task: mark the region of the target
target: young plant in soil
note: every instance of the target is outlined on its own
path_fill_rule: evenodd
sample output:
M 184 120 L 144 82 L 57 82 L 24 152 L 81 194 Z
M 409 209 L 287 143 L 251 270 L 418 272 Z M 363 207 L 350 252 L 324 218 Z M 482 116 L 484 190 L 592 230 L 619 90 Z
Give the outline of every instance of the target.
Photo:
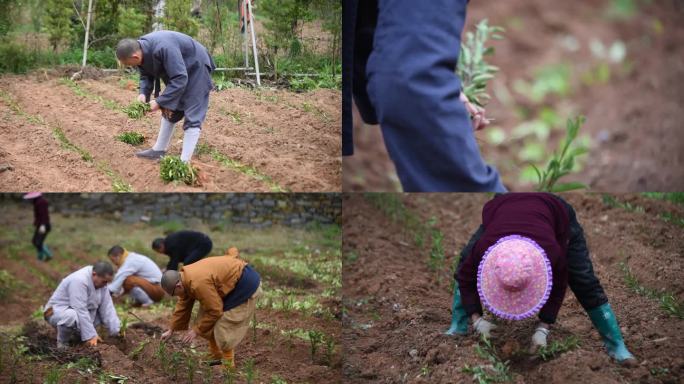
M 247 384 L 251 384 L 254 383 L 257 377 L 257 372 L 255 368 L 255 364 L 254 359 L 248 359 L 245 363 L 243 368 L 244 372 L 245 380 Z
M 315 358 L 315 355 L 317 351 L 319 346 L 323 341 L 324 336 L 325 336 L 322 332 L 315 330 L 309 330 L 308 333 L 308 337 L 310 342 L 311 350 L 311 354 L 312 362 Z
M 163 156 L 160 161 L 160 176 L 165 183 L 176 181 L 182 182 L 188 185 L 198 185 L 197 169 L 188 163 L 184 163 L 178 156 Z
M 331 336 L 327 337 L 326 337 L 325 341 L 326 351 L 326 362 L 328 366 L 332 366 L 335 349 L 336 344 L 334 338 Z
M 568 119 L 566 130 L 566 135 L 561 143 L 560 152 L 555 152 L 549 160 L 545 169 L 539 170 L 536 166 L 532 165 L 538 178 L 538 182 L 537 191 L 548 192 L 561 192 L 587 188 L 584 184 L 577 182 L 573 182 L 557 184 L 560 179 L 572 172 L 575 164 L 576 158 L 588 152 L 588 149 L 582 146 L 570 148 L 585 120 L 584 116 L 578 116 L 576 119 Z
M 477 355 L 490 363 L 485 366 L 481 365 L 475 366 L 471 366 L 467 364 L 462 368 L 462 372 L 467 373 L 472 375 L 473 381 L 481 384 L 490 383 L 508 382 L 512 380 L 512 376 L 509 370 L 509 361 L 502 361 L 498 355 L 495 347 L 488 338 L 482 337 L 480 341 L 475 347 Z
M 144 142 L 145 136 L 137 132 L 128 131 L 120 134 L 115 137 L 118 141 L 120 141 L 130 145 L 136 146 L 140 145 Z
M 144 349 L 147 344 L 149 344 L 150 340 L 149 339 L 139 343 L 137 347 L 132 351 L 130 352 L 129 356 L 132 360 L 136 360 L 138 356 Z
M 141 119 L 146 113 L 150 111 L 150 107 L 149 104 L 136 101 L 123 108 L 123 112 L 127 114 L 129 118 L 136 119 Z
M 546 346 L 539 349 L 537 354 L 542 360 L 547 361 L 552 359 L 566 352 L 576 348 L 580 345 L 580 340 L 575 336 L 570 336 L 560 341 L 555 340 Z

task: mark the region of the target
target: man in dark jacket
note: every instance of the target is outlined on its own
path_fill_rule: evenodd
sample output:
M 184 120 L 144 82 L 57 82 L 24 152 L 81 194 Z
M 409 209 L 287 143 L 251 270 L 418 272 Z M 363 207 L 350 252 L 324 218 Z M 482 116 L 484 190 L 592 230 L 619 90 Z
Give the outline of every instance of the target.
M 185 162 L 190 161 L 199 137 L 202 124 L 206 116 L 209 103 L 209 94 L 213 87 L 211 74 L 216 67 L 206 48 L 188 35 L 172 31 L 159 31 L 142 36 L 139 40 L 131 39 L 124 39 L 119 42 L 116 49 L 117 58 L 124 66 L 138 66 L 140 74 L 140 93 L 137 99 L 142 102 L 148 102 L 154 87 L 155 99 L 150 102 L 151 111 L 162 110 L 161 128 L 156 142 L 152 148 L 137 153 L 136 156 L 151 159 L 158 159 L 166 153 L 172 137 L 175 124 L 184 118 L 184 134 L 181 160 Z M 167 85 L 159 96 L 159 78 Z
M 483 111 L 474 109 L 461 93 L 461 83 L 455 72 L 460 49 L 460 38 L 465 22 L 467 0 L 433 0 L 427 5 L 411 0 L 351 0 L 345 3 L 343 19 L 343 155 L 351 155 L 353 151 L 352 128 L 352 98 L 366 124 L 380 124 L 387 149 L 396 167 L 399 178 L 405 191 L 464 192 L 476 191 L 503 192 L 505 189 L 496 170 L 483 161 L 472 130 L 481 128 L 488 123 Z
M 544 251 L 553 271 L 552 286 L 548 299 L 538 312 L 539 323 L 532 338 L 532 352 L 545 345 L 550 326 L 554 323 L 561 307 L 567 285 L 571 289 L 599 332 L 609 355 L 622 364 L 632 366 L 636 365 L 636 360 L 626 347 L 614 313 L 599 280 L 595 275 L 582 228 L 577 220 L 575 210 L 559 196 L 543 193 L 513 193 L 498 195 L 483 206 L 482 223 L 463 250 L 455 274 L 456 281 L 452 309 L 452 322 L 447 334 L 466 334 L 468 329 L 468 318 L 472 320 L 475 331 L 488 338 L 496 326 L 483 318 L 478 272 L 484 255 L 503 238 L 510 235 L 523 236 L 537 243 Z
M 26 200 L 31 200 L 34 207 L 34 223 L 35 229 L 32 242 L 37 251 L 37 258 L 41 261 L 46 261 L 52 259 L 52 254 L 44 242 L 51 229 L 51 227 L 49 215 L 48 202 L 44 197 L 41 192 L 29 192 L 22 197 Z
M 169 234 L 166 238 L 158 238 L 153 241 L 152 247 L 155 251 L 166 255 L 170 257 L 166 270 L 178 270 L 178 265 L 181 261 L 185 267 L 203 258 L 209 254 L 213 246 L 211 239 L 205 234 L 196 231 L 184 230 Z

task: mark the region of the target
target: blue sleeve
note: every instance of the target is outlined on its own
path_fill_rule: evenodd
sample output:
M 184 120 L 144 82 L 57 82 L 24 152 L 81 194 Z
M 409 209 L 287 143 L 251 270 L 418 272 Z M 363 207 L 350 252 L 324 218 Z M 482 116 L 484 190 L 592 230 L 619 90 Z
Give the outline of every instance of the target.
M 150 76 L 144 75 L 141 71 L 140 75 L 139 88 L 139 94 L 141 94 L 145 95 L 146 99 L 148 101 L 153 90 L 154 82 L 154 78 Z
M 163 92 L 156 100 L 161 107 L 172 110 L 177 110 L 178 105 L 185 90 L 188 80 L 188 76 L 184 60 L 178 47 L 162 47 L 155 54 L 161 62 L 169 80 Z

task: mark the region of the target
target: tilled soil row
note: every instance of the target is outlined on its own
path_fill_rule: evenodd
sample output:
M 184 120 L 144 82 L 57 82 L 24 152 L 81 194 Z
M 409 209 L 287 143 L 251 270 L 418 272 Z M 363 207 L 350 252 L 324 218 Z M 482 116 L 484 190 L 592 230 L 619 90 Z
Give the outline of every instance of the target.
M 14 97 L 26 113 L 42 117 L 50 127 L 60 128 L 72 143 L 90 153 L 95 162 L 104 162 L 137 192 L 152 191 L 168 192 L 173 191 L 188 192 L 206 190 L 231 191 L 235 190 L 268 191 L 269 189 L 265 184 L 246 175 L 226 169 L 214 161 L 195 162 L 205 176 L 203 184 L 201 188 L 172 184 L 166 184 L 159 178 L 159 163 L 136 158 L 133 153 L 138 150 L 114 139 L 117 134 L 128 130 L 143 131 L 147 137 L 157 137 L 146 132 L 152 130 L 149 123 L 131 121 L 122 113 L 111 111 L 97 102 L 74 95 L 70 89 L 54 81 L 39 83 L 16 77 L 9 82 L 6 78 L 1 87 Z M 180 153 L 180 146 L 175 142 L 169 152 L 175 153 L 176 148 Z

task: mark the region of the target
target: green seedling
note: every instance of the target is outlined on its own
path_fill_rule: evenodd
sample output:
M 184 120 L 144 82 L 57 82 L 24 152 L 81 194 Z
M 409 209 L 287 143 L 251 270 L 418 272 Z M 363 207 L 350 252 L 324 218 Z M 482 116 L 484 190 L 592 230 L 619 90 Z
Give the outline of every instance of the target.
M 542 360 L 547 361 L 552 359 L 568 351 L 572 350 L 576 348 L 580 345 L 580 341 L 577 337 L 573 335 L 566 338 L 560 341 L 555 340 L 546 346 L 542 347 L 538 350 L 537 354 Z
M 509 362 L 501 360 L 497 353 L 496 348 L 488 338 L 481 337 L 480 342 L 475 346 L 476 352 L 480 358 L 486 359 L 489 364 L 485 366 L 484 365 L 472 366 L 466 364 L 461 371 L 472 375 L 473 381 L 480 384 L 493 383 L 508 382 L 512 380 L 512 376 L 510 372 Z
M 3 300 L 9 296 L 11 292 L 19 288 L 26 287 L 21 281 L 15 278 L 12 274 L 5 270 L 0 270 L 0 300 Z M 42 312 L 41 315 L 42 318 Z
M 198 360 L 194 353 L 194 349 L 190 353 L 185 356 L 185 362 L 187 370 L 187 373 L 188 383 L 193 383 L 194 379 L 195 371 L 196 371 L 199 364 Z
M 235 367 L 232 365 L 227 360 L 223 360 L 223 380 L 224 384 L 231 384 L 235 383 L 238 376 L 238 373 Z
M 47 373 L 45 377 L 44 382 L 46 384 L 58 384 L 63 376 L 63 372 L 60 366 L 53 366 Z
M 165 183 L 177 181 L 182 182 L 188 185 L 198 185 L 197 169 L 188 163 L 182 161 L 179 156 L 163 156 L 160 161 L 160 176 Z
M 254 313 L 251 323 L 252 329 L 252 338 L 254 343 L 256 343 L 257 339 L 257 325 L 258 325 L 256 317 L 256 313 Z
M 129 132 L 124 132 L 116 136 L 115 138 L 119 141 L 135 146 L 141 145 L 144 141 L 145 137 L 141 134 L 136 132 L 128 131 Z
M 445 254 L 444 249 L 442 243 L 444 236 L 440 230 L 433 228 L 431 236 L 432 240 L 432 246 L 430 252 L 429 258 L 428 265 L 431 270 L 436 271 L 440 270 L 444 263 L 445 258 Z
M 168 366 L 168 362 L 167 351 L 166 343 L 162 340 L 159 344 L 157 349 L 155 353 L 156 357 L 160 360 L 160 364 L 163 371 L 166 371 Z
M 504 38 L 501 34 L 505 29 L 495 26 L 490 26 L 486 18 L 477 24 L 474 32 L 467 32 L 465 38 L 462 43 L 458 64 L 457 73 L 461 81 L 464 93 L 470 101 L 480 106 L 484 106 L 490 98 L 486 91 L 487 83 L 494 78 L 494 74 L 500 69 L 487 63 L 485 58 L 494 54 L 494 48 L 486 45 L 489 39 L 498 40 Z
M 271 378 L 270 384 L 287 384 L 287 381 L 279 376 L 277 375 L 273 375 Z
M 124 317 L 121 321 L 120 325 L 120 329 L 119 334 L 121 337 L 125 339 L 127 330 L 129 324 L 129 320 L 128 317 Z
M 325 336 L 322 332 L 315 330 L 309 330 L 308 333 L 308 337 L 310 342 L 311 350 L 311 356 L 312 360 L 314 360 L 316 352 L 317 352 L 319 346 L 323 341 Z
M 560 152 L 554 152 L 545 169 L 539 170 L 536 166 L 532 165 L 538 178 L 538 182 L 537 191 L 550 192 L 561 192 L 587 188 L 584 184 L 577 182 L 573 182 L 557 184 L 560 179 L 572 172 L 577 158 L 589 151 L 586 147 L 581 146 L 570 148 L 578 134 L 580 128 L 586 119 L 582 115 L 574 119 L 568 119 L 566 130 L 566 135 L 561 143 Z
M 174 351 L 171 355 L 170 361 L 169 362 L 169 366 L 172 378 L 177 381 L 178 375 L 178 370 L 180 367 L 184 359 L 184 357 L 182 353 L 177 351 Z
M 677 300 L 673 293 L 666 292 L 662 292 L 643 286 L 625 262 L 621 262 L 620 267 L 624 274 L 624 280 L 627 287 L 635 293 L 659 302 L 660 308 L 670 315 L 680 319 L 684 318 L 684 305 Z
M 143 103 L 139 101 L 136 101 L 123 108 L 123 112 L 127 114 L 129 118 L 134 119 L 141 119 L 146 113 L 150 111 L 150 105 L 146 103 Z
M 149 339 L 139 343 L 137 347 L 129 354 L 129 358 L 133 359 L 131 360 L 136 360 L 138 356 L 144 349 L 147 344 L 149 344 L 150 340 Z
M 332 366 L 333 359 L 336 345 L 334 338 L 331 336 L 325 338 L 326 354 L 326 361 L 329 366 Z
M 245 380 L 247 384 L 251 384 L 255 382 L 257 375 L 257 371 L 255 368 L 255 363 L 254 359 L 248 359 L 245 363 L 243 368 L 244 372 Z

